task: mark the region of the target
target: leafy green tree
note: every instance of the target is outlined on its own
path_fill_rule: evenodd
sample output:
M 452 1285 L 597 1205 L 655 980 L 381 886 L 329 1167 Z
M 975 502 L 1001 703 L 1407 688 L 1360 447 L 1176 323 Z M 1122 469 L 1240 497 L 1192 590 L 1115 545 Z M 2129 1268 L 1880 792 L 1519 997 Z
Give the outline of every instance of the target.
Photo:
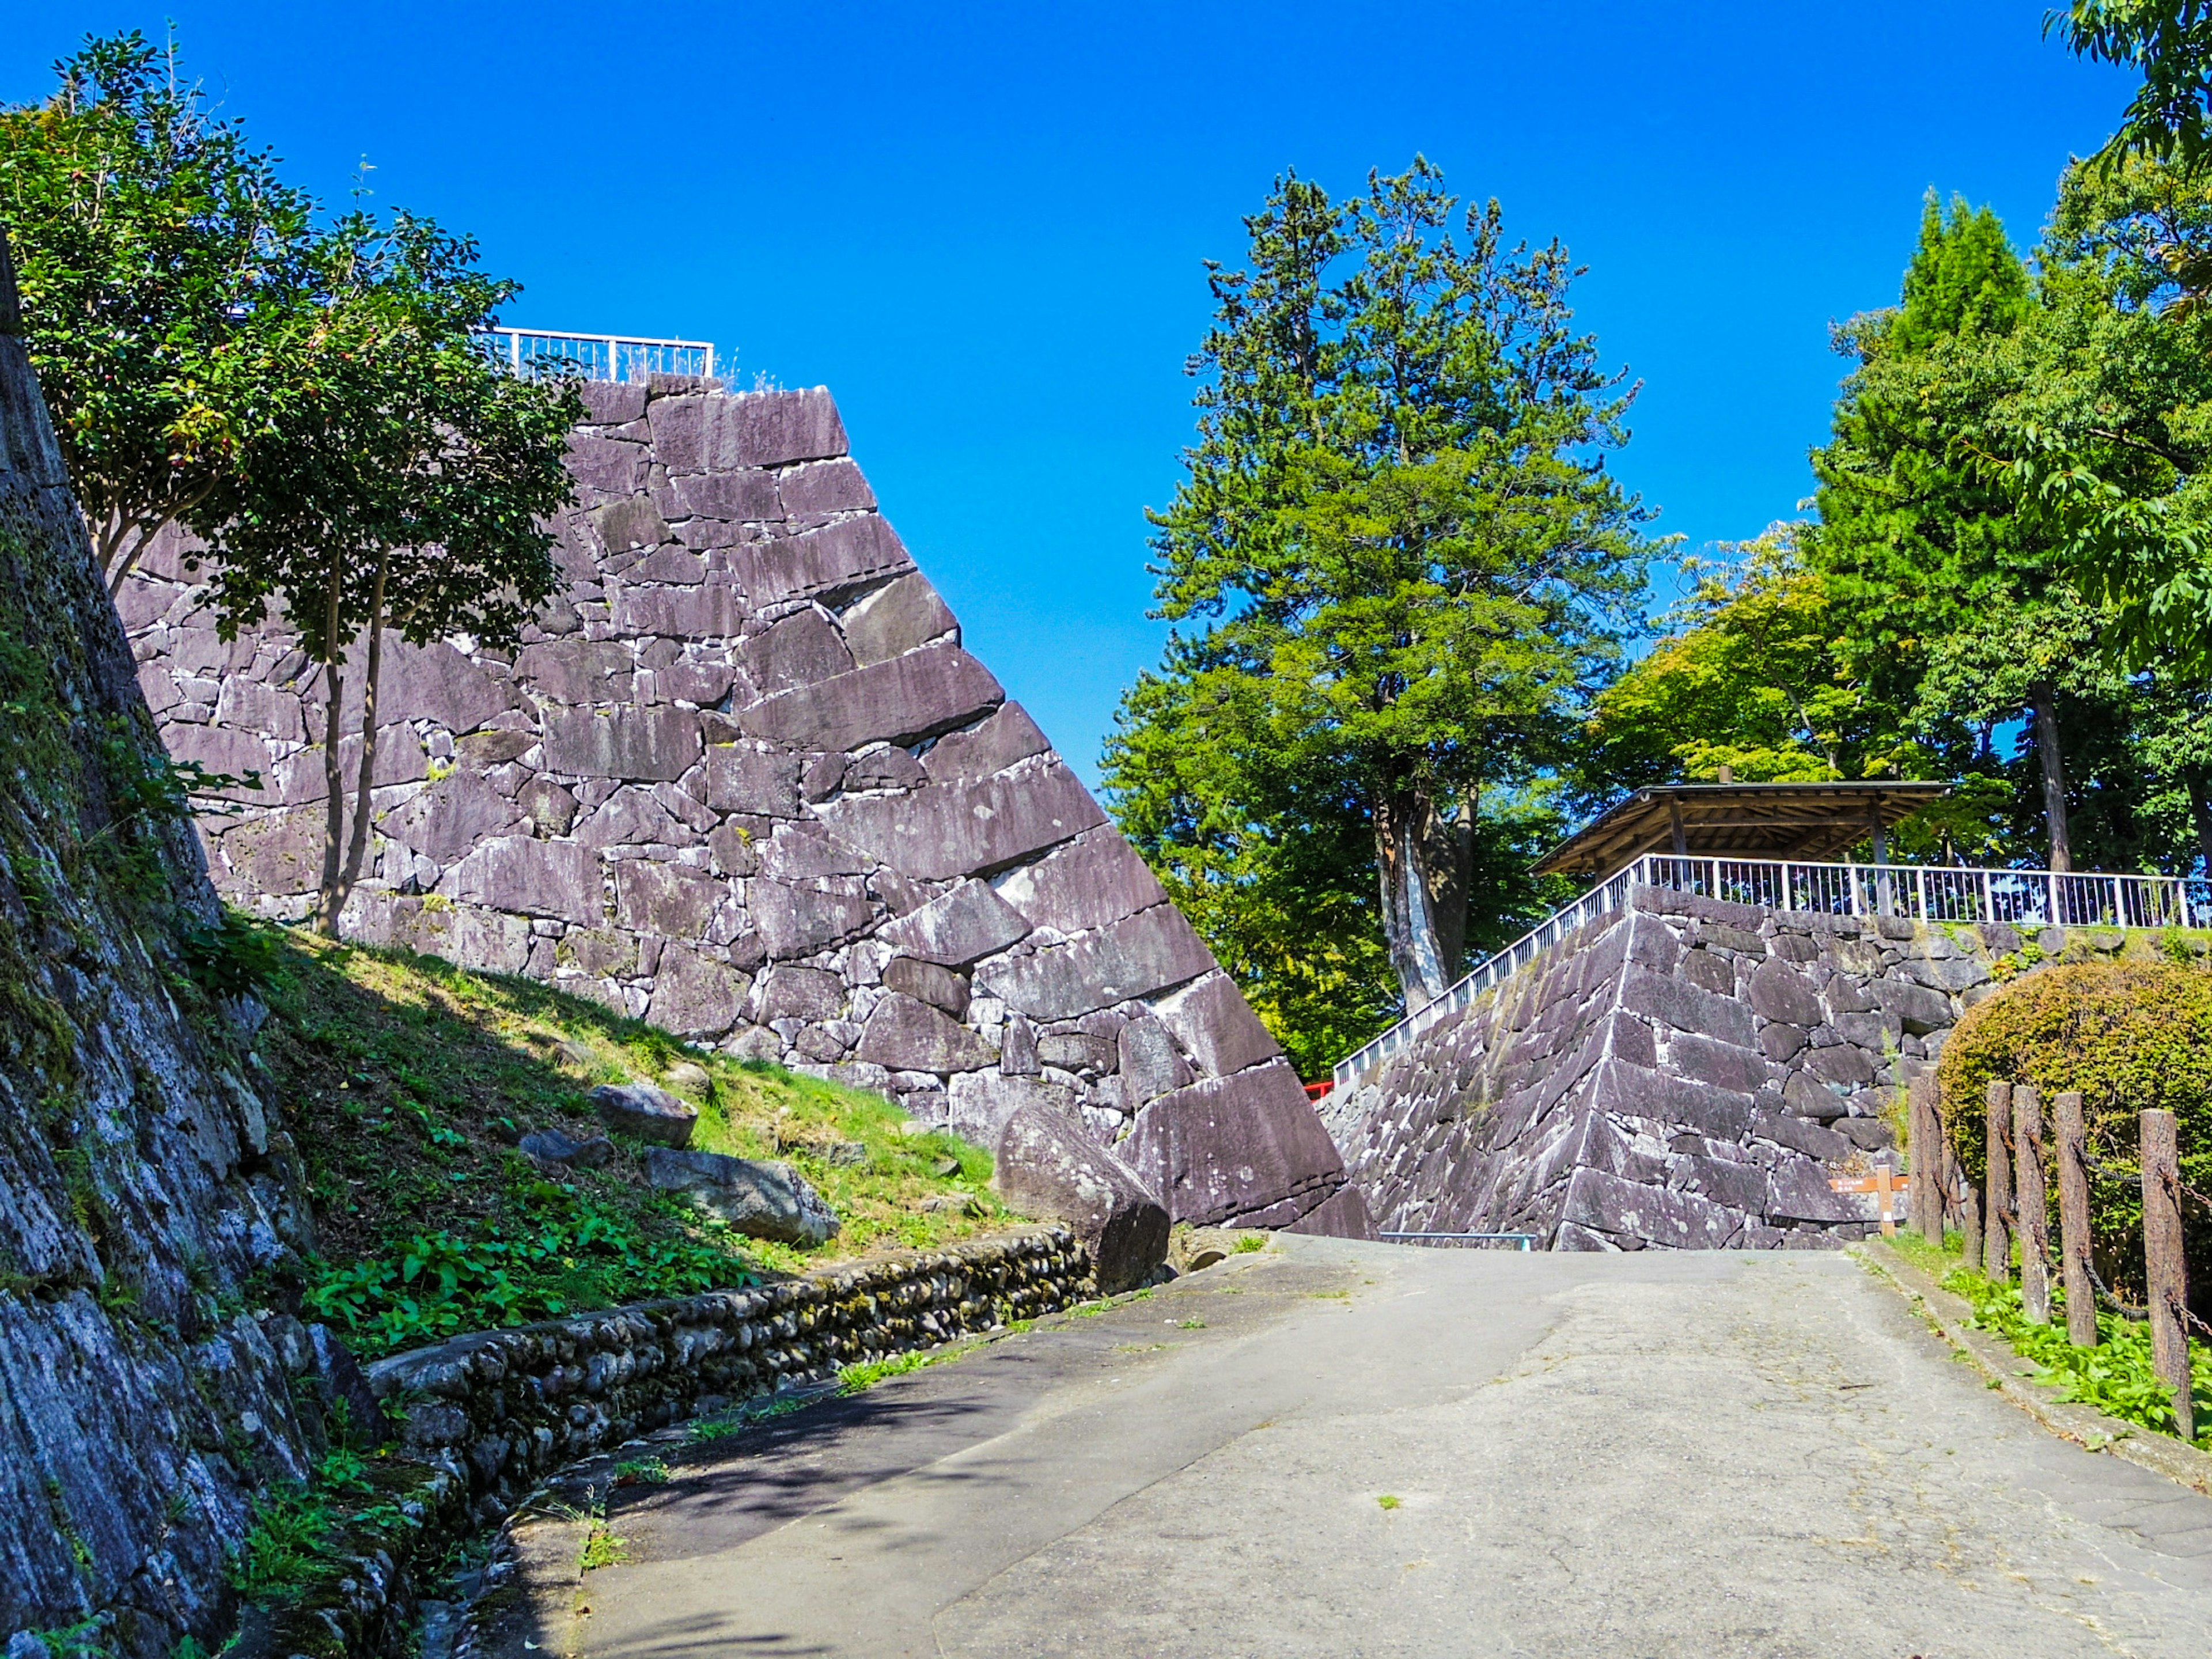
M 516 286 L 481 272 L 474 243 L 404 213 L 384 222 L 357 210 L 316 237 L 313 255 L 320 307 L 289 342 L 299 391 L 244 444 L 234 482 L 212 497 L 213 598 L 225 637 L 258 623 L 271 603 L 280 606 L 324 678 L 326 817 L 317 925 L 332 935 L 365 860 L 378 732 L 377 692 L 386 631 L 417 646 L 459 633 L 490 647 L 507 646 L 556 586 L 551 519 L 572 497 L 564 461 L 568 433 L 583 412 L 572 383 L 512 378 L 484 355 L 480 337 Z M 361 744 L 349 835 L 340 757 L 349 674 L 359 672 Z
M 2030 276 L 1994 214 L 1956 201 L 1946 214 L 1931 192 L 1898 307 L 1855 318 L 1838 331 L 1838 349 L 1858 362 L 1837 404 L 1832 442 L 1814 453 L 1820 520 L 1807 532 L 1808 555 L 1825 581 L 1844 664 L 1929 745 L 1952 750 L 1970 738 L 1985 753 L 1995 728 L 2025 714 L 2038 769 L 2050 868 L 2073 868 L 2062 700 L 2078 692 L 2084 641 L 2098 621 L 2059 580 L 2056 538 L 2018 509 L 2014 493 L 1963 446 L 1990 398 L 2005 390 L 2002 346 L 2021 332 L 2038 308 Z
M 2095 61 L 2140 67 L 2145 78 L 2124 114 L 2122 125 L 2096 159 L 2107 170 L 2131 155 L 2178 164 L 2185 173 L 2201 172 L 2212 153 L 2212 6 L 2203 0 L 2073 0 L 2068 8 L 2046 14 L 2045 33 L 2056 33 L 2076 54 Z
M 43 104 L 0 110 L 0 212 L 15 251 L 22 291 L 26 348 L 40 376 L 102 571 L 115 592 L 145 544 L 173 521 L 205 533 L 217 491 L 235 478 L 243 447 L 291 389 L 283 341 L 307 296 L 303 259 L 313 202 L 276 177 L 274 157 L 249 147 L 238 124 L 212 119 L 197 87 L 179 84 L 174 51 L 156 49 L 137 33 L 94 40 L 55 65 L 59 88 Z
M 1381 995 L 1419 1008 L 1449 988 L 1465 948 L 1510 921 L 1530 895 L 1527 879 L 1484 866 L 1506 825 L 1527 822 L 1528 792 L 1564 753 L 1589 695 L 1613 668 L 1649 554 L 1642 509 L 1605 469 L 1632 397 L 1573 326 L 1567 294 L 1577 271 L 1562 246 L 1509 246 L 1496 204 L 1461 212 L 1436 168 L 1421 159 L 1341 204 L 1292 175 L 1249 220 L 1247 268 L 1209 267 L 1216 323 L 1192 362 L 1200 431 L 1172 504 L 1152 516 L 1160 614 L 1178 625 L 1162 664 L 1126 696 L 1105 755 L 1109 795 L 1139 845 L 1188 890 L 1202 883 L 1317 896 L 1304 872 L 1344 860 L 1313 925 L 1334 930 L 1342 972 L 1370 959 L 1342 943 L 1364 911 L 1395 984 L 1352 1001 L 1370 1008 Z M 1200 914 L 1226 914 L 1242 902 L 1224 897 Z

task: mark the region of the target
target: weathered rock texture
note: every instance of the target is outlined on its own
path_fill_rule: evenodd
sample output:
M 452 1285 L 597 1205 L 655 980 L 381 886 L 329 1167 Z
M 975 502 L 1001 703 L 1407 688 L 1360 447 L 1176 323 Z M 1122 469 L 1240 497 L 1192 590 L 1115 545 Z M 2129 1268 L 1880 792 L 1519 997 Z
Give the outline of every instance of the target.
M 1092 1293 L 1091 1263 L 1067 1229 L 1041 1226 L 927 1252 L 878 1258 L 758 1288 L 717 1292 L 463 1337 L 377 1362 L 368 1370 L 375 1393 L 402 1409 L 399 1446 L 406 1455 L 466 1484 L 477 1519 L 494 1523 L 548 1471 L 668 1424 L 781 1389 L 830 1381 L 847 1365 L 921 1348 L 1056 1310 Z
M 291 1384 L 316 1358 L 304 1340 L 289 1354 L 242 1307 L 249 1281 L 284 1279 L 310 1238 L 289 1147 L 254 1088 L 223 1015 L 191 981 L 186 944 L 216 919 L 216 902 L 188 826 L 157 807 L 162 750 L 133 672 L 128 644 L 95 571 L 36 384 L 17 336 L 14 280 L 0 240 L 0 1644 L 18 1632 L 72 1628 L 83 1651 L 167 1656 L 187 1632 L 212 1651 L 229 1621 L 223 1557 L 245 1537 L 251 1495 L 273 1480 L 304 1475 L 319 1445 Z
M 559 526 L 568 587 L 510 656 L 453 643 L 386 648 L 372 872 L 346 919 L 352 933 L 546 981 L 700 1041 L 875 1089 L 987 1146 L 1024 1103 L 1076 1111 L 1102 1144 L 1136 1131 L 1177 1219 L 1292 1224 L 1340 1190 L 1343 1172 L 1285 1060 L 1193 931 L 1032 721 L 961 644 L 957 623 L 878 510 L 826 391 L 724 396 L 691 380 L 588 387 L 592 418 L 572 444 L 580 504 Z M 149 558 L 120 597 L 148 695 L 176 757 L 269 782 L 239 816 L 203 824 L 216 884 L 236 902 L 276 917 L 304 915 L 319 872 L 324 772 L 305 735 L 321 727 L 320 689 L 291 637 L 274 624 L 222 644 L 176 546 Z
M 1993 988 L 1992 962 L 2020 951 L 2023 940 L 2008 926 L 1935 930 L 1906 922 L 1771 911 L 1639 887 L 1625 907 L 1571 936 L 1463 1012 L 1440 1022 L 1395 1062 L 1323 1101 L 1323 1116 L 1370 1207 L 1388 1231 L 1529 1231 L 1553 1249 L 1765 1248 L 1828 1245 L 1866 1232 L 1875 1200 L 1832 1190 L 1831 1179 L 1893 1142 L 1886 1113 L 1916 1070 L 1931 1064 L 1960 1013 Z M 2038 949 L 2055 958 L 2069 942 L 2054 930 L 2039 936 Z M 2076 939 L 2077 952 L 2105 943 L 2100 934 Z

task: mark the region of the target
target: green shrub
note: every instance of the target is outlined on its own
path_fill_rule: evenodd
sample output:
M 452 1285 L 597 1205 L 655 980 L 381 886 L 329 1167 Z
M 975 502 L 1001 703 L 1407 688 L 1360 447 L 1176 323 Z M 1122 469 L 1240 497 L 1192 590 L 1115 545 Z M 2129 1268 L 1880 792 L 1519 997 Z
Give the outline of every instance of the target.
M 1985 1176 L 1986 1085 L 1992 1080 L 2030 1084 L 2042 1090 L 2047 1118 L 2056 1093 L 2080 1091 L 2091 1152 L 2110 1173 L 2093 1178 L 2092 1215 L 2100 1270 L 2126 1284 L 2140 1285 L 2142 1274 L 2138 1117 L 2146 1108 L 2170 1109 L 2178 1115 L 2184 1179 L 2200 1191 L 2212 1190 L 2212 970 L 2165 960 L 2057 965 L 2025 976 L 1970 1010 L 1945 1042 L 1937 1069 L 1948 1136 L 1965 1168 L 1978 1182 Z M 2192 1284 L 2203 1284 L 2212 1267 L 2212 1219 L 2186 1206 Z M 2056 1180 L 2050 1182 L 2052 1237 L 2057 1236 Z

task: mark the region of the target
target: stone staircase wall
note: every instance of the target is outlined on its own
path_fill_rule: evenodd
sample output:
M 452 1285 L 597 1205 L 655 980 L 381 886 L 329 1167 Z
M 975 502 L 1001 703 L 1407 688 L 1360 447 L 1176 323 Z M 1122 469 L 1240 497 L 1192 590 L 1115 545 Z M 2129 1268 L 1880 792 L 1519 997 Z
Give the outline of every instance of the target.
M 883 516 L 826 390 L 727 396 L 696 380 L 586 387 L 590 417 L 571 443 L 580 503 L 558 526 L 566 588 L 510 653 L 457 640 L 415 649 L 388 638 L 380 698 L 373 862 L 344 919 L 349 935 L 547 981 L 693 1040 L 887 1093 L 915 1115 L 988 1145 L 1015 1108 L 1034 1102 L 1073 1113 L 1133 1164 L 1182 1220 L 1360 1228 L 1337 1158 L 1288 1063 L 1194 933 L 1026 713 L 963 646 L 958 623 Z M 306 915 L 319 874 L 324 809 L 320 686 L 290 634 L 273 622 L 225 644 L 202 605 L 185 543 L 157 548 L 118 596 L 146 693 L 174 757 L 267 784 L 202 827 L 216 884 L 234 902 L 276 918 Z
M 1955 1020 L 2019 963 L 2028 943 L 2045 957 L 2119 950 L 2122 934 L 2046 931 L 2029 940 L 2005 925 L 1953 928 L 1747 907 L 1638 887 L 1625 908 L 1578 931 L 1462 1012 L 1440 1022 L 1394 1062 L 1325 1098 L 1322 1113 L 1379 1226 L 1389 1231 L 1529 1231 L 1549 1249 L 1817 1247 L 1863 1235 L 1875 1216 L 1872 1197 L 1833 1192 L 1828 1182 L 1893 1143 L 1893 1118 L 1911 1076 L 1933 1062 Z

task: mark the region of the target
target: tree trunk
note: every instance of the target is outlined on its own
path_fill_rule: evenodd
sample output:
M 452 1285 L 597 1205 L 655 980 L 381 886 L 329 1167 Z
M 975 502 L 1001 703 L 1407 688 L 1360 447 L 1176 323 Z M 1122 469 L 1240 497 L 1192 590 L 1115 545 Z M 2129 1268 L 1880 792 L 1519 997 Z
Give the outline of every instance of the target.
M 377 727 L 377 704 L 389 552 L 380 555 L 371 603 L 362 724 L 362 744 L 353 810 L 351 834 L 343 870 L 328 901 L 326 933 L 336 938 L 343 908 L 361 873 L 369 835 Z
M 2067 814 L 2066 791 L 2055 689 L 2048 681 L 2039 681 L 2031 689 L 2031 703 L 2050 841 L 2049 869 L 2057 872 L 2069 872 L 2073 868 Z
M 2200 769 L 2192 766 L 2182 769 L 2182 780 L 2188 794 L 2200 852 L 2204 860 L 2205 875 L 2212 878 L 2212 790 L 2209 790 L 2203 773 Z
M 1389 795 L 1377 804 L 1374 819 L 1383 927 L 1389 959 L 1410 1013 L 1440 998 L 1456 976 L 1456 957 L 1465 933 L 1466 888 L 1464 846 L 1471 857 L 1472 825 L 1446 824 L 1426 794 L 1410 790 Z

